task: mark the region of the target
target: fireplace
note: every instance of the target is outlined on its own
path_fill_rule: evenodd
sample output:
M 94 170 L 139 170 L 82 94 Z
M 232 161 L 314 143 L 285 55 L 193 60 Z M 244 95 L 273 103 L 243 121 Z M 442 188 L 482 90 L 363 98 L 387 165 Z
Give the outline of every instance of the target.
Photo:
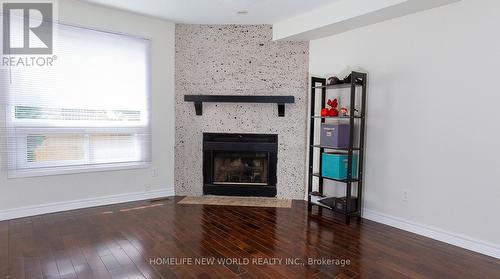
M 234 196 L 257 196 L 276 197 L 276 180 L 278 139 L 277 135 L 271 134 L 262 135 L 260 134 L 226 134 L 204 133 L 203 138 L 203 171 L 204 181 L 203 194 Z

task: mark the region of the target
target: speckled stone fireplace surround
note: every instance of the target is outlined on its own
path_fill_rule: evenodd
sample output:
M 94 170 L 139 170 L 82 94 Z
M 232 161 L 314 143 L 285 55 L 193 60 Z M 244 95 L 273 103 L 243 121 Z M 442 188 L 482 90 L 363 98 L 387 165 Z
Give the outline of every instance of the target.
M 272 27 L 268 25 L 185 25 L 181 24 L 176 26 L 176 54 L 175 58 L 176 116 L 175 179 L 176 195 L 199 196 L 203 194 L 202 153 L 203 133 L 241 133 L 278 134 L 277 198 L 303 199 L 305 188 L 307 90 L 308 82 L 308 42 L 272 42 Z M 278 117 L 277 104 L 258 104 L 204 103 L 202 116 L 196 116 L 193 103 L 184 101 L 184 95 L 192 94 L 235 95 L 295 95 L 295 103 L 286 105 L 286 117 Z

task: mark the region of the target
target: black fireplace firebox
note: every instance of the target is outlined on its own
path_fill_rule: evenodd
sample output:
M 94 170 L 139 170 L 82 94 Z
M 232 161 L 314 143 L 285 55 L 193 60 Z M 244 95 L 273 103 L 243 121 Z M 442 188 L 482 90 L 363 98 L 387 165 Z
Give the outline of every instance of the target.
M 207 195 L 246 196 L 257 196 L 276 197 L 278 136 L 274 134 L 237 134 L 203 133 L 203 174 L 204 180 L 203 193 Z

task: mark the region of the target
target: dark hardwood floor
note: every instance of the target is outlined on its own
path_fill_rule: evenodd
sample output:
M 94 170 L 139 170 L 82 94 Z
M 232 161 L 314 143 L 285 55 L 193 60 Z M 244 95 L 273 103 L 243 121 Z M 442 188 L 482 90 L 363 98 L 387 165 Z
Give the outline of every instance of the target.
M 0 278 L 444 278 L 500 278 L 500 264 L 499 260 L 366 220 L 347 226 L 329 212 L 323 210 L 323 218 L 319 218 L 317 209 L 313 209 L 309 217 L 304 201 L 294 201 L 292 209 L 189 205 L 177 205 L 178 197 L 154 202 L 145 201 L 78 210 L 0 222 Z M 309 259 L 323 259 L 338 260 L 331 262 L 317 262 L 313 265 L 307 265 Z M 204 259 L 215 263 L 195 264 Z M 217 263 L 225 259 L 226 264 Z

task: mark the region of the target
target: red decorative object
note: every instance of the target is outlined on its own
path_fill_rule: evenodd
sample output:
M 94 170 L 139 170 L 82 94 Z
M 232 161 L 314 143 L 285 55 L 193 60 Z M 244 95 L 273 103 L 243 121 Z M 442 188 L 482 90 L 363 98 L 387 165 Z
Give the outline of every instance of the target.
M 327 102 L 327 104 L 333 108 L 337 108 L 338 106 L 338 101 L 336 98 L 332 101 L 330 98 Z
M 337 109 L 333 108 L 332 107 L 329 111 L 328 116 L 333 117 L 337 117 L 339 115 L 339 111 Z
M 328 116 L 328 114 L 329 110 L 327 108 L 323 108 L 321 111 L 321 116 L 323 117 Z
M 339 116 L 339 111 L 337 109 L 338 105 L 338 101 L 339 100 L 335 99 L 333 101 L 329 99 L 327 102 L 327 105 L 331 107 L 329 110 L 327 108 L 327 116 L 331 117 L 335 117 Z M 323 109 L 322 112 L 323 114 Z

